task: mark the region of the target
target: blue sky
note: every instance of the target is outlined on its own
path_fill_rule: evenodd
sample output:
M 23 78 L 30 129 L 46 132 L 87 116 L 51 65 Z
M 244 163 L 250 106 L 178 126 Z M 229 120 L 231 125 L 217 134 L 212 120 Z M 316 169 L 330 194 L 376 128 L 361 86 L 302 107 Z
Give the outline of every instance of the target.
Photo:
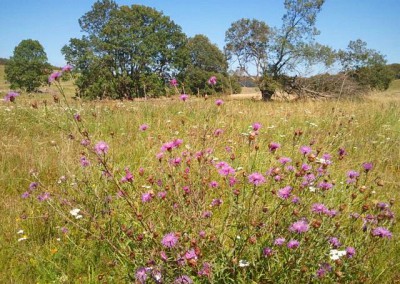
M 1 13 L 0 22 L 0 57 L 9 58 L 12 54 L 14 48 L 21 40 L 31 38 L 39 41 L 44 47 L 51 64 L 61 67 L 65 62 L 60 50 L 73 37 L 81 37 L 78 19 L 89 10 L 95 1 L 85 0 L 0 0 Z M 336 49 L 344 49 L 350 40 L 354 40 L 360 38 L 368 43 L 368 47 L 378 50 L 385 55 L 389 63 L 400 63 L 400 34 L 398 28 L 400 24 L 400 0 L 326 0 L 322 10 L 317 19 L 317 27 L 322 33 L 316 38 L 320 43 L 328 45 Z M 155 8 L 171 18 L 176 24 L 180 25 L 187 35 L 204 34 L 222 49 L 224 45 L 224 36 L 231 23 L 241 18 L 253 18 L 264 21 L 271 26 L 280 26 L 281 18 L 284 13 L 283 0 L 200 0 L 196 1 L 186 0 L 116 0 L 119 5 L 141 4 Z

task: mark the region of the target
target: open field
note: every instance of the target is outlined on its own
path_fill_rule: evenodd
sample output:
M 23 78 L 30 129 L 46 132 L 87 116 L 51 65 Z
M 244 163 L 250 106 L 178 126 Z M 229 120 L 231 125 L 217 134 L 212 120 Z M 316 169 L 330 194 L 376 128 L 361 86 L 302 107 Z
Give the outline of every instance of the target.
M 394 283 L 400 280 L 400 229 L 398 223 L 400 192 L 400 84 L 397 80 L 387 92 L 353 100 L 330 101 L 278 102 L 265 103 L 246 99 L 236 100 L 224 96 L 222 106 L 215 106 L 216 98 L 201 99 L 191 98 L 186 102 L 176 99 L 140 101 L 110 101 L 90 102 L 68 99 L 69 109 L 61 98 L 60 103 L 52 100 L 57 88 L 51 87 L 44 94 L 20 95 L 14 103 L 0 101 L 1 137 L 0 169 L 1 213 L 0 246 L 0 283 L 115 283 L 140 281 L 140 267 L 147 267 L 148 283 L 155 283 L 154 271 L 159 271 L 167 284 L 180 275 L 188 275 L 197 283 L 286 283 L 335 283 Z M 336 247 L 341 250 L 354 246 L 356 253 L 337 260 L 330 259 L 330 250 Z M 299 241 L 299 248 L 275 245 L 278 237 Z M 307 232 L 301 233 L 288 230 L 295 222 L 307 222 Z M 249 177 L 256 172 L 266 179 L 258 185 Z M 330 209 L 319 214 L 313 208 L 316 203 L 326 205 Z M 375 234 L 376 228 L 387 228 L 393 236 Z M 72 83 L 66 83 L 68 98 L 73 95 Z M 94 147 L 100 141 L 105 141 L 110 149 Z M 310 153 L 302 154 L 299 150 L 303 146 L 310 146 Z M 81 141 L 89 137 L 91 144 L 83 147 Z M 168 149 L 168 141 L 182 140 L 181 145 L 172 143 Z M 374 166 L 371 170 L 363 168 L 366 161 Z M 204 269 L 205 262 L 212 267 L 211 273 Z M 217 166 L 223 160 L 232 167 Z M 290 157 L 291 162 L 281 162 L 281 157 Z M 333 244 L 332 237 L 339 239 L 341 245 Z M 133 180 L 129 180 L 127 169 L 132 172 Z M 163 240 L 168 237 L 172 239 L 168 246 Z M 138 129 L 145 124 L 149 127 L 145 130 Z M 229 171 L 226 176 L 217 169 Z M 288 186 L 292 188 L 287 192 L 281 191 Z M 79 119 L 73 119 L 73 114 L 79 114 Z M 266 254 L 267 247 L 274 251 Z M 183 261 L 176 260 L 182 254 Z

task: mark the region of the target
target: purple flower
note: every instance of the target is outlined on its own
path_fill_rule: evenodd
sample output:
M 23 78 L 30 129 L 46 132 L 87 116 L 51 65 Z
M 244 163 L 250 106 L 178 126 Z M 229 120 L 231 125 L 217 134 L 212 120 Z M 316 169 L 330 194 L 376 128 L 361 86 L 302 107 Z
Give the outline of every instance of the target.
M 223 203 L 222 199 L 213 199 L 211 203 L 211 206 L 216 207 L 214 206 L 219 206 Z
M 175 234 L 176 233 L 169 233 L 165 235 L 164 236 L 161 242 L 163 246 L 167 248 L 171 248 L 175 246 L 177 244 L 178 240 L 178 239 Z
M 363 166 L 365 172 L 368 172 L 373 169 L 373 164 L 369 162 L 364 162 L 362 166 Z
M 330 190 L 333 186 L 333 184 L 326 182 L 328 181 L 322 181 L 324 182 L 320 182 L 318 185 L 318 189 L 319 188 L 323 190 Z
M 183 94 L 180 96 L 180 101 L 181 99 L 184 103 L 189 97 L 189 95 L 185 94 Z
M 292 224 L 289 228 L 289 229 L 291 232 L 302 233 L 307 232 L 309 229 L 309 225 L 306 221 L 302 220 L 300 220 Z
M 276 239 L 275 238 L 274 245 L 281 246 L 283 245 L 286 240 L 285 238 L 281 237 L 280 237 Z
M 356 253 L 356 251 L 354 247 L 347 247 L 346 250 L 346 255 L 348 258 L 352 258 Z
M 90 161 L 84 156 L 83 155 L 80 159 L 80 163 L 82 167 L 88 167 L 90 165 Z
M 125 175 L 121 180 L 122 183 L 128 182 L 132 182 L 134 177 L 133 178 L 133 174 L 130 172 L 129 168 L 125 168 L 126 175 L 125 173 Z
M 340 247 L 341 245 L 341 244 L 338 238 L 334 237 L 330 237 L 329 240 L 330 245 L 334 248 L 336 249 Z
M 82 119 L 79 113 L 77 113 L 73 115 L 74 119 L 79 122 L 81 122 Z
M 318 278 L 323 278 L 326 274 L 327 273 L 331 271 L 332 269 L 332 267 L 327 263 L 322 263 L 317 271 L 316 274 Z
M 386 209 L 390 207 L 389 204 L 382 202 L 378 202 L 376 206 L 378 208 L 382 210 Z
M 302 170 L 306 172 L 311 170 L 313 168 L 311 166 L 305 163 L 303 165 L 302 163 L 301 170 Z
M 306 155 L 310 154 L 312 150 L 311 147 L 307 146 L 301 146 L 300 149 L 300 153 L 304 155 Z
M 212 216 L 212 212 L 208 211 L 204 211 L 202 214 L 202 217 L 205 218 L 210 218 Z
M 79 143 L 83 146 L 87 146 L 90 145 L 90 140 L 86 139 L 81 140 L 81 143 Z
M 169 162 L 171 165 L 176 167 L 180 165 L 182 160 L 180 157 L 175 158 L 171 159 L 170 158 Z
M 298 242 L 300 241 L 295 240 L 291 240 L 287 243 L 287 247 L 290 249 L 294 249 L 298 247 L 300 243 Z
M 338 153 L 339 157 L 341 158 L 345 156 L 346 154 L 347 156 L 347 153 L 344 148 L 339 148 Z
M 38 185 L 39 186 L 38 182 L 31 182 L 29 186 L 29 190 L 32 191 L 36 189 L 37 189 Z
M 199 269 L 198 275 L 201 276 L 210 277 L 211 275 L 211 266 L 208 262 L 204 262 L 203 265 L 202 269 L 200 271 Z
M 283 188 L 278 190 L 278 196 L 283 199 L 287 199 L 289 198 L 291 194 L 292 188 L 291 186 L 287 186 Z
M 216 85 L 217 81 L 217 78 L 215 76 L 211 76 L 208 81 L 207 81 L 209 85 Z
M 163 192 L 159 192 L 157 196 L 162 199 L 165 199 L 167 194 L 167 192 L 165 191 L 161 191 Z
M 146 124 L 143 124 L 139 126 L 139 130 L 144 131 L 145 131 L 150 127 Z
M 221 106 L 224 102 L 223 100 L 219 99 L 215 101 L 215 103 L 217 106 Z
M 388 239 L 392 238 L 392 233 L 387 229 L 382 227 L 378 227 L 376 228 L 372 231 L 372 235 L 375 236 L 383 238 L 388 238 Z
M 54 72 L 49 76 L 48 81 L 49 83 L 53 83 L 52 82 L 59 79 L 62 75 L 62 73 L 57 71 L 55 72 Z
M 151 201 L 153 197 L 153 193 L 149 191 L 149 192 L 144 193 L 143 192 L 142 197 L 141 199 L 143 203 L 146 203 Z
M 209 184 L 210 187 L 213 188 L 217 188 L 219 185 L 217 181 L 211 181 Z
M 298 204 L 300 202 L 300 198 L 296 196 L 293 197 L 291 202 L 294 204 Z
M 102 141 L 101 141 L 97 143 L 94 148 L 96 153 L 99 155 L 106 154 L 108 152 L 109 148 L 108 144 L 106 142 Z
M 71 65 L 68 64 L 63 67 L 62 68 L 62 72 L 71 72 L 73 68 Z
M 218 173 L 222 176 L 234 175 L 235 174 L 235 170 L 231 167 L 229 165 L 224 167 L 219 170 L 218 169 Z
M 272 248 L 266 247 L 263 249 L 263 253 L 264 257 L 268 257 L 273 255 L 274 252 Z
M 218 137 L 219 136 L 222 134 L 223 134 L 224 131 L 221 129 L 216 129 L 214 132 L 214 136 Z
M 185 253 L 185 259 L 190 260 L 192 259 L 197 260 L 197 255 L 194 249 L 191 249 Z
M 252 184 L 256 186 L 258 186 L 264 183 L 265 183 L 265 177 L 261 174 L 257 172 L 253 173 L 248 176 L 248 181 Z
M 21 196 L 21 198 L 25 199 L 29 197 L 30 196 L 30 192 L 28 191 L 24 192 Z
M 6 96 L 4 97 L 4 101 L 7 101 L 14 102 L 16 97 L 19 96 L 19 93 L 11 91 L 12 92 L 8 92 Z
M 38 199 L 38 200 L 42 202 L 49 199 L 50 198 L 50 194 L 46 192 L 41 194 L 37 197 Z
M 280 157 L 278 161 L 283 165 L 284 165 L 291 162 L 292 160 L 291 158 L 287 157 Z
M 174 280 L 173 284 L 192 284 L 193 282 L 193 281 L 190 277 L 186 275 L 183 275 L 178 277 Z
M 271 144 L 270 142 L 268 146 L 270 151 L 270 152 L 274 153 L 275 151 L 281 147 L 281 145 L 280 144 L 275 142 L 271 142 Z
M 348 171 L 347 176 L 349 179 L 354 179 L 358 178 L 360 174 L 357 172 L 353 170 L 349 170 L 351 171 Z
M 316 203 L 311 206 L 311 210 L 313 213 L 322 214 L 320 213 L 325 213 L 329 210 L 328 209 L 324 204 L 318 203 Z
M 177 87 L 178 85 L 178 81 L 174 78 L 170 80 L 170 85 L 174 87 Z
M 261 127 L 262 125 L 259 123 L 257 122 L 252 124 L 252 128 L 254 131 L 258 131 Z
M 142 267 L 138 269 L 137 270 L 135 274 L 135 277 L 137 281 L 141 284 L 142 284 L 146 283 L 147 277 L 147 272 L 146 268 Z

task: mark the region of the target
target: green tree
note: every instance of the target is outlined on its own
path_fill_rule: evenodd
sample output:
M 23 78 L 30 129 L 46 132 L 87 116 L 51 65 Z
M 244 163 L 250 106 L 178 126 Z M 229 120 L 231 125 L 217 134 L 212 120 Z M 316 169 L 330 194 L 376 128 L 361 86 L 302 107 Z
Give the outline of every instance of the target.
M 392 71 L 386 64 L 385 57 L 376 50 L 367 48 L 367 43 L 359 39 L 354 41 L 350 41 L 346 50 L 338 50 L 338 58 L 342 67 L 342 71 L 363 86 L 366 86 L 372 89 L 384 90 L 388 88 L 390 83 L 395 78 L 395 74 Z
M 148 95 L 157 96 L 165 93 L 165 83 L 172 73 L 176 73 L 183 68 L 185 60 L 184 49 L 186 42 L 186 36 L 182 33 L 181 28 L 167 17 L 153 8 L 137 5 L 118 7 L 114 1 L 108 0 L 98 1 L 92 6 L 92 10 L 85 14 L 79 21 L 81 28 L 86 34 L 80 39 L 71 39 L 70 44 L 63 47 L 62 51 L 67 61 L 74 65 L 80 75 L 76 83 L 79 89 L 79 95 L 89 97 L 104 97 L 125 98 L 142 97 Z
M 240 92 L 240 86 L 234 78 L 229 76 L 227 72 L 228 66 L 227 60 L 221 50 L 216 45 L 211 43 L 207 37 L 203 35 L 196 35 L 188 40 L 186 47 L 186 52 L 188 61 L 184 70 L 178 76 L 181 81 L 185 82 L 186 91 L 190 90 L 194 94 L 202 93 L 203 94 L 221 93 Z M 208 79 L 214 75 L 217 79 L 217 85 L 211 85 L 207 83 Z
M 330 48 L 319 44 L 314 44 L 314 37 L 319 33 L 315 27 L 316 17 L 322 7 L 324 0 L 285 0 L 284 4 L 286 11 L 282 19 L 282 26 L 279 28 L 269 28 L 266 23 L 255 20 L 242 19 L 233 23 L 226 33 L 225 39 L 226 45 L 225 50 L 231 60 L 237 62 L 241 70 L 248 70 L 249 66 L 254 65 L 256 69 L 255 81 L 257 80 L 263 96 L 263 100 L 269 100 L 277 87 L 280 85 L 279 79 L 285 75 L 295 72 L 300 63 L 304 65 L 320 62 L 331 64 L 333 56 Z
M 37 40 L 27 39 L 20 42 L 18 46 L 15 47 L 13 55 L 6 64 L 5 71 L 6 78 L 10 83 L 12 88 L 20 88 L 30 92 L 34 91 L 43 84 L 47 82 L 47 77 L 51 71 L 51 67 L 47 60 L 47 56 L 41 44 Z

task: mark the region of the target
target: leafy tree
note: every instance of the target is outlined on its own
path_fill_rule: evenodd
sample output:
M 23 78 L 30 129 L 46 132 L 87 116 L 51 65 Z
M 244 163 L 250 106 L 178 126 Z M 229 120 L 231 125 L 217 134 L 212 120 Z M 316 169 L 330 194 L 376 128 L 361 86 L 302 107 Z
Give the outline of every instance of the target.
M 376 50 L 367 48 L 367 43 L 359 39 L 354 41 L 350 41 L 346 50 L 338 50 L 338 58 L 344 72 L 363 86 L 367 86 L 373 89 L 386 90 L 389 86 L 390 82 L 394 79 L 395 75 L 390 68 L 386 65 L 386 61 L 383 55 Z
M 184 47 L 186 43 L 186 36 L 182 33 L 181 28 L 166 16 L 152 8 L 136 5 L 118 7 L 114 1 L 108 0 L 98 1 L 92 6 L 92 10 L 85 14 L 79 21 L 81 28 L 87 34 L 80 39 L 71 39 L 70 44 L 63 47 L 62 51 L 67 61 L 74 65 L 77 71 L 81 74 L 76 83 L 79 89 L 79 95 L 90 97 L 104 97 L 127 98 L 162 95 L 165 91 L 165 83 L 172 73 L 182 69 L 185 61 Z
M 194 37 L 189 39 L 186 46 L 186 52 L 188 56 L 188 62 L 184 70 L 180 73 L 179 77 L 185 84 L 186 92 L 189 88 L 192 93 L 206 93 L 211 94 L 215 92 L 222 93 L 236 92 L 240 91 L 240 86 L 234 78 L 229 77 L 227 72 L 228 66 L 227 60 L 221 50 L 216 45 L 212 44 L 206 36 L 202 35 L 195 35 Z M 217 85 L 211 85 L 207 83 L 208 79 L 212 76 L 216 76 L 217 80 Z
M 9 60 L 5 68 L 6 79 L 11 83 L 11 88 L 19 88 L 24 89 L 28 92 L 34 91 L 47 81 L 47 76 L 51 71 L 51 67 L 47 60 L 47 56 L 41 44 L 36 40 L 28 39 L 20 42 L 18 46 L 15 47 L 13 55 Z
M 264 100 L 269 100 L 279 84 L 279 78 L 288 73 L 295 72 L 299 63 L 306 64 L 316 63 L 320 61 L 331 64 L 333 56 L 330 48 L 318 44 L 314 44 L 314 37 L 318 32 L 315 27 L 316 17 L 322 7 L 324 0 L 285 0 L 284 4 L 286 12 L 282 19 L 282 26 L 279 28 L 269 28 L 265 23 L 255 20 L 242 19 L 233 23 L 226 33 L 225 39 L 226 43 L 225 49 L 228 56 L 231 60 L 237 60 L 239 67 L 243 70 L 247 70 L 251 64 L 256 66 L 256 79 L 262 92 Z

